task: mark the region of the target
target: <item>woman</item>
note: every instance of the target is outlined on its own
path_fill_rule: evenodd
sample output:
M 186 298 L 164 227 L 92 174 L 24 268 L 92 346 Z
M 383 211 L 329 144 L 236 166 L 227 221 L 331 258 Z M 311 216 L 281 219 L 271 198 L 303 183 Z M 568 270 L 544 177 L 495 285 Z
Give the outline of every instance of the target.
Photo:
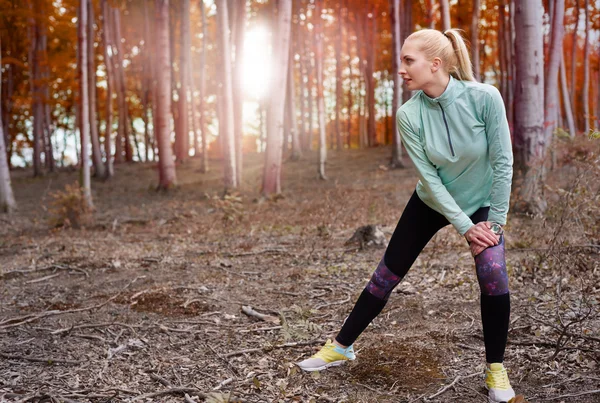
M 312 357 L 299 363 L 299 367 L 307 371 L 317 371 L 355 359 L 352 344 L 383 308 L 391 292 L 406 274 L 424 247 L 437 231 L 449 224 L 465 237 L 475 258 L 476 270 L 481 292 L 481 309 L 486 355 L 485 383 L 489 391 L 489 402 L 506 402 L 515 396 L 503 365 L 509 323 L 510 301 L 504 251 L 503 227 L 506 222 L 511 187 L 513 158 L 509 129 L 502 97 L 495 87 L 474 81 L 469 53 L 459 31 L 452 29 L 444 33 L 427 29 L 412 33 L 402 46 L 400 74 L 409 90 L 417 91 L 410 100 L 400 107 L 396 116 L 402 141 L 415 166 L 420 180 L 401 217 L 382 259 L 337 336 Z

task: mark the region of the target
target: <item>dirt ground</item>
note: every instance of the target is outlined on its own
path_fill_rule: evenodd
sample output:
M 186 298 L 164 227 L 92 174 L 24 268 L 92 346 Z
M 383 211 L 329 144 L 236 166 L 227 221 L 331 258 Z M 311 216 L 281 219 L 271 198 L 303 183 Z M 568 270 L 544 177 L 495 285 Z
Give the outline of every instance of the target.
M 223 200 L 221 167 L 216 159 L 209 174 L 200 173 L 197 159 L 177 167 L 179 187 L 168 194 L 154 191 L 158 176 L 154 164 L 119 165 L 113 181 L 93 181 L 94 222 L 81 229 L 51 227 L 53 193 L 78 179 L 74 171 L 32 179 L 29 171 L 14 172 L 13 183 L 20 208 L 16 215 L 0 217 L 0 401 L 95 402 L 124 401 L 297 402 L 486 402 L 483 378 L 484 353 L 479 308 L 479 291 L 474 264 L 464 240 L 451 228 L 445 228 L 429 243 L 382 313 L 356 342 L 357 361 L 313 375 L 299 372 L 294 363 L 313 354 L 326 339 L 336 334 L 385 250 L 345 243 L 360 225 L 378 224 L 388 240 L 417 181 L 414 169 L 387 170 L 389 147 L 329 154 L 327 181 L 318 181 L 316 155 L 284 164 L 283 197 L 267 201 L 259 197 L 262 155 L 246 156 L 242 190 Z M 547 219 L 511 215 L 507 235 L 512 312 L 506 363 L 513 387 L 531 402 L 600 402 L 600 314 L 600 267 L 598 242 L 573 230 L 571 241 L 556 238 L 576 216 L 561 214 L 562 193 L 554 191 Z M 246 306 L 266 316 L 264 321 L 241 311 Z M 599 200 L 596 187 L 585 194 L 588 200 Z M 568 184 L 573 173 L 566 168 L 560 177 Z M 589 213 L 580 220 L 585 228 Z

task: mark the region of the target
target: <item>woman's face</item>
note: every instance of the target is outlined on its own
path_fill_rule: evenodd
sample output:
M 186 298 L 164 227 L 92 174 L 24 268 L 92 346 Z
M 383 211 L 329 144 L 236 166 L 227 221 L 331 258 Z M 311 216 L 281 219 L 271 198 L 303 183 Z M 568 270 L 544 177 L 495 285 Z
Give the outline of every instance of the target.
M 422 52 L 418 50 L 417 45 L 413 39 L 405 41 L 401 50 L 401 65 L 398 73 L 403 79 L 409 90 L 419 90 L 424 88 L 432 81 L 434 71 L 437 71 L 439 67 L 437 66 L 438 62 L 437 58 L 432 61 L 427 60 Z

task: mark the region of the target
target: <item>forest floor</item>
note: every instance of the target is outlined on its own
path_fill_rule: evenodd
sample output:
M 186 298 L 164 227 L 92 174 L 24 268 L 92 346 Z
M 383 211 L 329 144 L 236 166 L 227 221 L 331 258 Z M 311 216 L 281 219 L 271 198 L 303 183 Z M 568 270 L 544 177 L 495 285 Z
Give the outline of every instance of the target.
M 483 381 L 484 354 L 479 307 L 479 290 L 474 264 L 465 241 L 449 226 L 438 233 L 422 253 L 381 314 L 356 342 L 357 361 L 319 373 L 301 373 L 293 363 L 312 355 L 327 338 L 335 335 L 383 254 L 384 249 L 345 243 L 360 225 L 376 224 L 382 229 L 388 240 L 416 184 L 415 169 L 387 170 L 390 148 L 330 152 L 325 182 L 316 178 L 316 154 L 284 164 L 282 197 L 269 200 L 259 198 L 262 155 L 246 156 L 241 191 L 223 200 L 221 167 L 216 159 L 209 174 L 200 173 L 197 159 L 177 167 L 179 187 L 168 193 L 154 191 L 158 176 L 155 163 L 117 165 L 114 180 L 93 182 L 94 221 L 82 229 L 53 228 L 51 203 L 56 192 L 78 179 L 75 170 L 33 179 L 30 171 L 14 171 L 13 183 L 20 210 L 0 221 L 0 401 L 97 402 L 121 401 L 374 402 L 487 402 Z M 546 191 L 549 208 L 545 218 L 510 215 L 506 238 L 513 311 L 505 362 L 514 388 L 531 402 L 600 402 L 600 267 L 598 235 L 598 168 L 578 168 L 568 164 L 551 175 Z M 262 320 L 242 312 L 243 305 L 267 316 Z

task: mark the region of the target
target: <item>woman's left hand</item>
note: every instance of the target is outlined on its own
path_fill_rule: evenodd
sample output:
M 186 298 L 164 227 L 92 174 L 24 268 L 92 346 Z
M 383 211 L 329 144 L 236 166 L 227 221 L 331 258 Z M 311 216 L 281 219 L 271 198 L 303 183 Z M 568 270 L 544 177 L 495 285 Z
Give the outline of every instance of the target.
M 471 253 L 473 257 L 475 257 L 489 247 L 486 246 L 481 246 L 477 244 L 473 243 L 471 243 L 470 246 Z

